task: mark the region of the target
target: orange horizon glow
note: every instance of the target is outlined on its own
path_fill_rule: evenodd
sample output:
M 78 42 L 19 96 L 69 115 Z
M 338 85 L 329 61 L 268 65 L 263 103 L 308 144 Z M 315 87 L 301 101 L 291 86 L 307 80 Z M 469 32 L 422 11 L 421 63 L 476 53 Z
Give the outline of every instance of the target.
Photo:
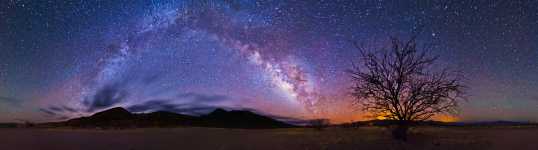
M 348 123 L 360 121 L 377 120 L 385 120 L 389 119 L 381 115 L 374 117 L 366 115 L 368 114 L 362 113 L 364 114 L 357 114 L 341 116 L 332 116 L 330 119 L 331 123 L 336 124 L 344 123 Z M 447 122 L 456 122 L 461 121 L 461 118 L 458 117 L 453 115 L 439 114 L 431 118 L 430 120 L 434 121 Z

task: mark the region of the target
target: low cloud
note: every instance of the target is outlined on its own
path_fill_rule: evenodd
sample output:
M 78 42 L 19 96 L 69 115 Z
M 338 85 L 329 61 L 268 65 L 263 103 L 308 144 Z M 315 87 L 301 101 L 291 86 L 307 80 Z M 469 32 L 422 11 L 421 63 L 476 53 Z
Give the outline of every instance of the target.
M 66 106 L 62 105 L 63 106 L 51 106 L 44 108 L 39 108 L 39 111 L 48 115 L 55 116 L 57 116 L 61 114 L 75 113 L 78 112 L 76 109 Z
M 127 111 L 128 110 L 132 112 L 147 112 L 162 111 L 166 111 L 184 114 L 195 115 L 205 114 L 210 112 L 217 108 L 213 106 L 202 105 L 196 104 L 176 104 L 169 102 L 172 100 L 166 100 L 162 99 L 160 100 L 151 100 L 140 104 L 134 105 L 127 107 Z
M 127 107 L 127 111 L 128 110 L 132 112 L 139 112 L 152 111 L 156 111 L 160 110 L 167 111 L 173 110 L 177 107 L 182 105 L 173 104 L 166 102 L 169 100 L 151 100 L 151 101 Z
M 52 116 L 56 116 L 58 114 L 52 110 L 51 110 L 44 108 L 40 108 L 39 111 L 48 115 Z
M 183 93 L 178 95 L 178 98 L 183 99 L 190 99 L 195 103 L 211 103 L 220 102 L 226 100 L 228 100 L 228 97 L 224 95 L 210 95 L 198 93 L 193 92 L 189 92 L 187 93 Z
M 0 102 L 2 102 L 13 105 L 19 106 L 19 105 L 22 101 L 22 100 L 15 98 L 3 96 L 0 96 Z
M 97 91 L 93 97 L 89 99 L 87 99 L 82 103 L 88 107 L 88 112 L 92 112 L 96 110 L 107 108 L 123 101 L 127 96 L 128 95 L 126 91 L 121 89 L 121 85 L 120 87 L 119 84 L 114 84 L 110 85 L 106 85 Z

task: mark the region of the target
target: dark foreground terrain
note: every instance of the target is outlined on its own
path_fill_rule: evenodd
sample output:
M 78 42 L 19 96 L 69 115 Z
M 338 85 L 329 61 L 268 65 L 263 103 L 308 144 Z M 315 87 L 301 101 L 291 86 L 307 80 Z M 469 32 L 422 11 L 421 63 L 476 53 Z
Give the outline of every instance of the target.
M 0 150 L 60 150 L 64 149 L 75 150 L 79 149 L 86 150 L 139 150 L 164 149 L 168 150 L 191 149 L 228 149 L 232 150 L 245 149 L 267 149 L 271 150 L 286 149 L 384 149 L 388 150 L 395 149 L 422 149 L 471 150 L 479 149 L 484 150 L 504 150 L 508 149 L 519 150 L 538 150 L 538 128 L 523 127 L 519 128 L 513 127 L 491 128 L 456 128 L 422 127 L 413 129 L 413 135 L 407 143 L 398 142 L 390 139 L 390 133 L 386 128 L 374 127 L 364 127 L 356 129 L 344 128 L 331 128 L 320 131 L 306 128 L 266 129 L 249 130 L 245 129 L 229 129 L 189 127 L 185 128 L 159 128 L 115 130 L 73 129 L 26 129 L 22 128 L 0 129 Z

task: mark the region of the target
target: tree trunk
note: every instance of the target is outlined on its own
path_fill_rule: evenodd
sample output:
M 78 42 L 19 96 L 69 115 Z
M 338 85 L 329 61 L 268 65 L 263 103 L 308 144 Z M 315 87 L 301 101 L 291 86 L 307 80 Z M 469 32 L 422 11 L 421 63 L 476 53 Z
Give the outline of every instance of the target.
M 403 141 L 407 141 L 407 134 L 409 127 L 409 125 L 407 121 L 399 121 L 399 122 L 396 128 L 393 129 L 392 134 L 394 139 Z

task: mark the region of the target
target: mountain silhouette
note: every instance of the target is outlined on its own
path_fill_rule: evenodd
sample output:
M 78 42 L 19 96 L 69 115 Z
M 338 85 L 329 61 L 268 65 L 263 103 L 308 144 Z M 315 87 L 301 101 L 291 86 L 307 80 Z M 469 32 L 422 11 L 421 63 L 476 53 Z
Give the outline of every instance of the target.
M 159 111 L 148 113 L 132 113 L 125 109 L 120 107 L 116 107 L 100 112 L 94 114 L 88 117 L 75 118 L 58 124 L 65 126 L 87 128 L 122 128 L 145 127 L 165 127 L 188 126 L 208 127 L 227 128 L 279 128 L 294 127 L 292 125 L 261 115 L 248 111 L 236 110 L 228 111 L 219 108 L 206 115 L 200 116 L 192 116 L 163 111 Z
M 291 125 L 276 120 L 265 116 L 259 115 L 249 111 L 244 111 L 236 110 L 228 111 L 219 108 L 208 114 L 204 116 L 201 116 L 202 121 L 207 125 L 215 127 L 234 128 L 253 128 L 251 127 L 260 128 L 265 128 L 286 127 L 290 127 Z
M 119 107 L 115 108 L 114 108 L 100 112 L 94 114 L 88 117 L 84 117 L 72 119 L 68 120 L 66 123 L 67 126 L 84 127 L 93 127 L 91 126 L 100 127 L 126 127 L 132 125 L 136 121 L 137 117 L 136 115 L 131 113 L 123 108 Z
M 94 115 L 90 116 L 90 118 L 100 120 L 115 120 L 130 119 L 134 117 L 134 115 L 125 109 L 121 107 L 118 107 L 96 113 Z

